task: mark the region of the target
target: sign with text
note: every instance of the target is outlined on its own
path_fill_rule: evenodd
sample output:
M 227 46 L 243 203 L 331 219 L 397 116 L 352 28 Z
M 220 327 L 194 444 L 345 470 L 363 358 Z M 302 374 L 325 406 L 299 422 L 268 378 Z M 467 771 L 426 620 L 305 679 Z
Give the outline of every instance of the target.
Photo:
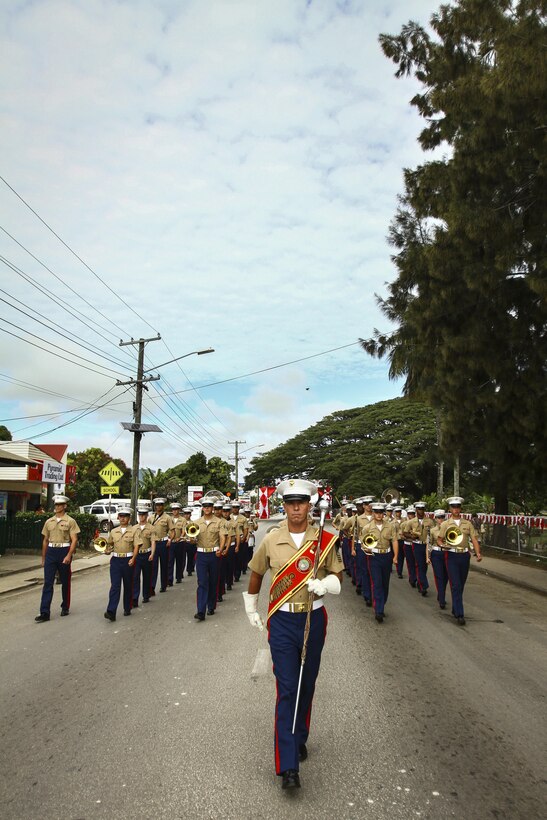
M 65 484 L 65 465 L 59 462 L 55 461 L 44 460 L 42 472 L 42 483 Z
M 117 486 L 101 486 L 101 495 L 119 495 L 120 493 L 120 487 L 119 485 Z
M 188 487 L 188 503 L 191 504 L 195 502 L 200 500 L 203 496 L 204 492 L 203 491 L 203 485 L 193 485 Z

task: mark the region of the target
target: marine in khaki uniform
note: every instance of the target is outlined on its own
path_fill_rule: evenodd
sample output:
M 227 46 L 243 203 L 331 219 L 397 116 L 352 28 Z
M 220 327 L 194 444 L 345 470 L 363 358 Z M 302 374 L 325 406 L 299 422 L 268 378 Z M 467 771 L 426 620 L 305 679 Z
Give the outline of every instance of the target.
M 397 505 L 393 509 L 393 517 L 392 522 L 395 526 L 399 545 L 399 549 L 396 566 L 397 576 L 400 580 L 403 578 L 404 555 L 403 544 L 403 540 L 401 534 L 401 529 L 403 521 L 402 516 L 402 507 Z
M 176 584 L 181 584 L 184 571 L 185 561 L 186 557 L 184 545 L 183 536 L 185 529 L 186 521 L 181 512 L 182 508 L 181 504 L 177 502 L 170 503 L 170 511 L 173 528 L 173 532 L 169 550 L 168 586 L 172 586 L 176 577 Z
M 300 787 L 299 761 L 307 758 L 307 743 L 312 702 L 327 626 L 327 616 L 323 601 L 325 593 L 340 594 L 343 566 L 335 550 L 336 536 L 323 531 L 322 560 L 316 579 L 312 578 L 316 545 L 313 540 L 318 538 L 317 527 L 307 525 L 311 496 L 317 492 L 316 486 L 308 481 L 292 479 L 279 484 L 277 491 L 283 500 L 286 517 L 278 529 L 273 530 L 265 536 L 249 564 L 251 574 L 247 593 L 243 593 L 246 612 L 252 625 L 262 629 L 264 624 L 256 609 L 263 578 L 268 570 L 271 574 L 268 621 L 269 625 L 268 637 L 277 684 L 277 697 L 275 715 L 275 774 L 282 776 L 282 788 Z M 292 732 L 308 604 L 311 592 L 315 593 L 310 616 L 310 628 L 294 734 Z
M 255 516 L 251 515 L 251 510 L 247 508 L 242 511 L 247 521 L 248 532 L 247 539 L 247 547 L 246 551 L 242 557 L 242 574 L 246 575 L 248 564 L 252 557 L 256 539 L 254 534 L 258 529 L 258 522 Z
M 144 544 L 139 527 L 129 525 L 132 509 L 120 507 L 118 511 L 119 527 L 114 528 L 109 534 L 105 554 L 111 554 L 110 569 L 110 576 L 111 582 L 108 605 L 103 617 L 110 621 L 115 621 L 117 608 L 119 603 L 122 584 L 123 582 L 123 607 L 125 616 L 130 616 L 133 597 L 133 575 L 139 548 Z
M 470 559 L 469 548 L 472 543 L 477 561 L 482 560 L 480 547 L 475 529 L 470 521 L 461 517 L 462 497 L 455 496 L 448 499 L 450 514 L 447 520 L 441 524 L 437 539 L 437 545 L 443 548 L 446 567 L 452 595 L 452 613 L 460 626 L 465 625 L 463 601 L 463 593 L 469 569 Z M 455 527 L 459 533 L 452 545 L 446 541 L 449 530 Z
M 159 566 L 160 582 L 160 592 L 166 592 L 168 582 L 169 560 L 169 550 L 174 530 L 171 516 L 165 510 L 166 499 L 158 497 L 154 499 L 154 511 L 150 516 L 149 520 L 153 527 L 156 541 L 156 549 L 153 564 L 150 595 L 154 597 L 156 588 Z
M 241 512 L 241 503 L 236 500 L 231 503 L 232 511 L 232 518 L 236 525 L 236 546 L 234 552 L 234 581 L 239 582 L 241 577 L 243 553 L 246 553 L 248 532 L 248 523 L 246 518 Z
M 407 517 L 402 519 L 399 529 L 399 539 L 403 539 L 403 549 L 407 567 L 408 577 L 409 583 L 413 588 L 417 588 L 417 575 L 416 564 L 412 547 L 412 536 L 410 528 L 410 521 L 414 518 L 416 510 L 414 506 L 411 505 L 406 509 Z
M 236 543 L 237 531 L 236 523 L 231 516 L 232 509 L 230 504 L 224 504 L 222 510 L 222 517 L 225 527 L 225 538 L 224 547 L 221 553 L 220 575 L 219 582 L 219 595 L 217 599 L 220 603 L 223 599 L 222 596 L 228 591 L 232 590 L 233 580 L 233 572 L 234 552 Z
M 437 540 L 439 535 L 440 527 L 446 517 L 446 512 L 442 509 L 437 509 L 434 513 L 434 523 L 429 532 L 429 560 L 433 569 L 435 583 L 437 591 L 437 599 L 440 608 L 444 610 L 446 606 L 446 589 L 448 582 L 448 577 L 442 547 L 438 546 Z
M 213 501 L 209 499 L 203 499 L 201 503 L 202 515 L 195 523 L 199 528 L 197 540 L 196 568 L 198 585 L 197 596 L 197 611 L 194 616 L 197 621 L 205 621 L 205 610 L 211 617 L 215 612 L 218 580 L 219 562 L 226 540 L 226 531 L 225 522 L 213 515 Z
M 372 599 L 376 621 L 381 624 L 384 619 L 384 608 L 388 598 L 392 564 L 397 564 L 398 544 L 396 529 L 394 524 L 384 522 L 384 514 L 385 504 L 376 501 L 372 506 L 373 520 L 365 524 L 361 530 L 361 543 L 366 559 L 371 581 Z M 371 536 L 373 543 L 367 543 L 368 536 Z
M 137 557 L 133 582 L 133 600 L 132 604 L 133 608 L 138 607 L 138 601 L 140 592 L 141 574 L 142 576 L 143 603 L 148 603 L 150 593 L 152 570 L 156 545 L 154 529 L 148 520 L 148 516 L 149 510 L 145 507 L 141 507 L 137 509 L 138 522 L 136 526 L 140 531 L 142 542 Z
M 77 544 L 80 528 L 74 519 L 66 514 L 68 498 L 64 496 L 55 496 L 54 501 L 54 515 L 45 521 L 42 531 L 42 566 L 44 570 L 44 582 L 40 606 L 40 614 L 35 618 L 35 622 L 45 622 L 50 620 L 50 611 L 56 574 L 60 576 L 62 593 L 61 608 L 61 615 L 66 617 L 69 613 L 71 598 L 71 561 Z
M 428 560 L 427 549 L 429 542 L 429 531 L 434 524 L 433 519 L 425 516 L 426 503 L 421 501 L 415 503 L 415 514 L 413 518 L 408 521 L 405 530 L 412 542 L 412 550 L 416 567 L 417 587 L 421 595 L 425 597 L 429 587 L 429 583 L 427 577 L 427 570 Z

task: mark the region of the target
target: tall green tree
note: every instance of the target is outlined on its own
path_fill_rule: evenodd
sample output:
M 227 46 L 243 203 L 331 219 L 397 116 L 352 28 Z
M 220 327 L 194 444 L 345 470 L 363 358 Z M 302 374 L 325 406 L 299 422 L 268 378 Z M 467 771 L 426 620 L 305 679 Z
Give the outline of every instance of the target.
M 8 428 L 4 425 L 0 425 L 0 441 L 11 441 L 12 439 L 12 435 Z
M 405 399 L 394 399 L 359 408 L 336 412 L 279 446 L 253 459 L 245 482 L 247 490 L 258 485 L 270 485 L 288 476 L 298 476 L 316 480 L 324 480 L 331 484 L 339 500 L 345 493 L 351 497 L 368 493 L 378 496 L 389 487 L 398 487 L 405 497 L 416 499 L 424 493 L 433 491 L 436 486 L 436 462 L 437 458 L 435 417 L 433 411 L 425 405 Z
M 443 149 L 445 154 L 404 173 L 405 191 L 389 233 L 398 275 L 379 304 L 396 329 L 361 342 L 369 354 L 389 357 L 391 377 L 405 376 L 405 394 L 438 409 L 443 421 L 443 446 L 448 453 L 468 452 L 486 472 L 482 491 L 494 493 L 497 513 L 508 512 L 509 497 L 542 479 L 547 426 L 545 412 L 547 344 L 545 207 L 546 203 L 546 128 L 547 70 L 546 3 L 539 0 L 460 0 L 452 5 L 443 5 L 431 19 L 431 32 L 411 21 L 396 35 L 382 35 L 380 41 L 385 54 L 398 66 L 396 76 L 413 74 L 423 89 L 410 101 L 427 123 L 419 138 L 423 150 Z
M 67 486 L 67 494 L 70 498 L 81 495 L 81 484 L 86 481 L 85 498 L 89 496 L 89 484 L 94 488 L 96 495 L 91 501 L 101 497 L 101 487 L 105 484 L 98 474 L 111 460 L 119 467 L 123 474 L 118 483 L 121 497 L 130 497 L 131 485 L 131 471 L 122 459 L 115 459 L 100 448 L 90 448 L 84 451 L 68 453 L 67 463 L 76 466 L 76 485 Z

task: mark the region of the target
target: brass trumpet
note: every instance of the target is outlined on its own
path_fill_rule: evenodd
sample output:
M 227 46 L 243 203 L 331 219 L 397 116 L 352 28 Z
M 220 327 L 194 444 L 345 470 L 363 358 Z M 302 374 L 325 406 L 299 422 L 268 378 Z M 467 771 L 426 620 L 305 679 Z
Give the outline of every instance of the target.
M 192 523 L 186 529 L 186 534 L 189 538 L 196 539 L 200 532 L 200 528 L 199 525 Z
M 376 548 L 378 543 L 378 538 L 375 534 L 370 533 L 365 536 L 363 544 L 369 549 Z
M 93 542 L 94 549 L 98 552 L 102 554 L 106 552 L 108 541 L 107 543 L 107 539 L 100 537 Z
M 450 546 L 457 546 L 461 544 L 463 540 L 464 536 L 462 532 L 459 527 L 453 525 L 447 529 L 445 536 L 446 543 Z

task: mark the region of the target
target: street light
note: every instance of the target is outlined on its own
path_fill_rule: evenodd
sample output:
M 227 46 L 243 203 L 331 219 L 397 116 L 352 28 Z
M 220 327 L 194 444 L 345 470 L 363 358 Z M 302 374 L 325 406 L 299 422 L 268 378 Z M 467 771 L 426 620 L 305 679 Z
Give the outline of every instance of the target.
M 215 352 L 215 350 L 211 348 L 202 350 L 196 351 L 191 352 L 175 358 L 166 362 L 143 371 L 143 373 L 151 372 L 152 370 L 156 370 L 164 366 L 175 362 L 190 356 L 193 355 L 203 355 Z

